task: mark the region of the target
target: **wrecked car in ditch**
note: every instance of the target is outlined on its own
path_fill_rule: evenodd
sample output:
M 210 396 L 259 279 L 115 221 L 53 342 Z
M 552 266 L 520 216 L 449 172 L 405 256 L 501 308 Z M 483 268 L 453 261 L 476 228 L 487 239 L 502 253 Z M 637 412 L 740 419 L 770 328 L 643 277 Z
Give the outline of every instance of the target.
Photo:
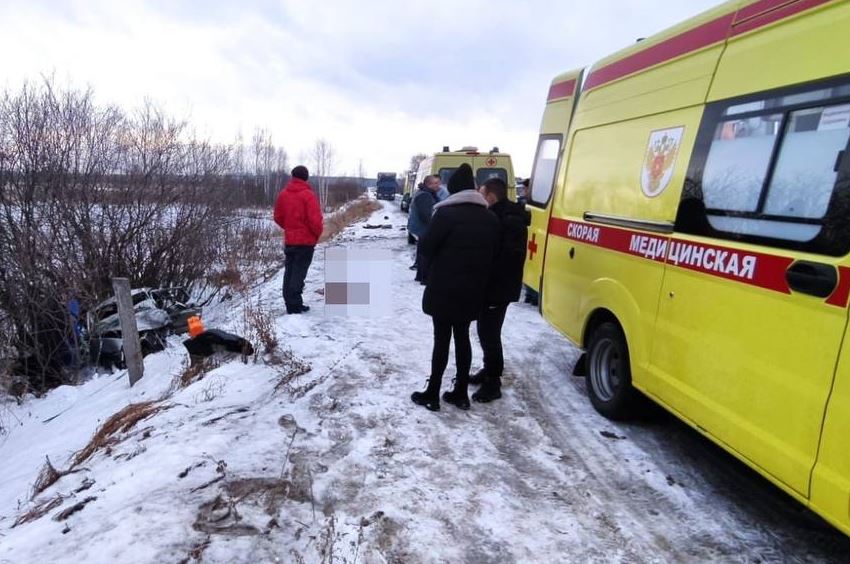
M 200 314 L 200 307 L 190 302 L 190 297 L 184 288 L 139 288 L 131 291 L 131 295 L 143 356 L 162 350 L 165 346 L 165 340 L 168 335 L 174 333 L 183 333 L 187 331 L 189 317 Z M 123 341 L 118 312 L 117 302 L 114 297 L 100 303 L 87 313 L 88 343 L 88 356 L 92 363 L 108 368 L 114 366 L 121 368 L 126 366 L 123 353 Z

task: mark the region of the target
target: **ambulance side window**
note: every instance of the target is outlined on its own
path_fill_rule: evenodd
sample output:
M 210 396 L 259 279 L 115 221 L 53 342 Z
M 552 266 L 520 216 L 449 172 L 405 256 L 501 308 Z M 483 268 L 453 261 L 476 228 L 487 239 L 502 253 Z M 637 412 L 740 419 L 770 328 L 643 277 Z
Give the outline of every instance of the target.
M 562 139 L 560 135 L 545 135 L 540 138 L 530 185 L 529 203 L 533 205 L 546 206 L 551 196 L 556 175 L 561 148 Z
M 707 106 L 676 221 L 676 230 L 725 239 L 738 240 L 836 256 L 850 252 L 850 181 L 848 151 L 850 140 L 850 90 L 845 83 L 826 87 L 780 92 L 760 99 L 717 103 Z
M 765 214 L 816 219 L 825 216 L 838 174 L 836 164 L 838 154 L 846 148 L 850 132 L 850 104 L 836 106 L 806 109 L 792 112 L 788 128 L 779 154 L 765 205 Z
M 772 153 L 777 139 L 778 127 L 782 119 L 782 114 L 769 114 L 764 116 L 724 121 L 717 125 L 702 177 L 704 201 L 707 208 L 751 212 L 757 211 L 759 198 L 768 170 Z

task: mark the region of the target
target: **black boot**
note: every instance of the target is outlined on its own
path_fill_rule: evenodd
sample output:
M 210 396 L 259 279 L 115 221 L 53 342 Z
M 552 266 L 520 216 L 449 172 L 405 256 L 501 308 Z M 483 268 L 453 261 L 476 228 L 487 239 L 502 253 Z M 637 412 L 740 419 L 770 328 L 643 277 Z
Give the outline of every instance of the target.
M 499 377 L 487 377 L 480 388 L 474 394 L 473 392 L 472 399 L 477 402 L 486 403 L 501 398 L 501 382 Z
M 469 384 L 474 385 L 479 385 L 483 384 L 486 378 L 486 368 L 482 368 L 477 372 L 471 376 L 470 376 L 469 380 Z
M 411 395 L 411 399 L 415 404 L 426 407 L 428 410 L 435 411 L 440 411 L 439 387 L 441 382 L 431 377 L 428 381 L 426 389 L 422 392 L 413 392 Z
M 442 397 L 444 401 L 454 405 L 458 408 L 464 410 L 470 409 L 470 403 L 468 395 L 468 384 L 469 378 L 468 376 L 461 378 L 459 375 L 454 382 L 453 390 L 444 392 Z

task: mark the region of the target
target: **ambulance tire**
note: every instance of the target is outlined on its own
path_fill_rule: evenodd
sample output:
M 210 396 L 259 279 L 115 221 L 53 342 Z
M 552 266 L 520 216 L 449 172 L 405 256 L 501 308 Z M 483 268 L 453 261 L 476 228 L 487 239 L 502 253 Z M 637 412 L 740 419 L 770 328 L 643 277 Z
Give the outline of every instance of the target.
M 593 407 L 601 414 L 607 418 L 614 420 L 626 419 L 633 415 L 637 394 L 632 385 L 628 347 L 621 328 L 615 323 L 607 321 L 595 328 L 588 342 L 587 353 L 586 387 Z

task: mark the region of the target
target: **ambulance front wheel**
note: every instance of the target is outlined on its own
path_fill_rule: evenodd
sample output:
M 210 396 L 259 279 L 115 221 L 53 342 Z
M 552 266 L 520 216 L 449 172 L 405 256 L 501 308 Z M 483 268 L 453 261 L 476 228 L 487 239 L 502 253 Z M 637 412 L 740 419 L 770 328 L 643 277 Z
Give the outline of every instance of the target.
M 587 362 L 586 383 L 591 403 L 598 412 L 607 418 L 616 420 L 628 418 L 632 413 L 636 392 L 632 386 L 628 348 L 622 331 L 618 325 L 612 322 L 603 322 L 592 332 L 587 349 Z

